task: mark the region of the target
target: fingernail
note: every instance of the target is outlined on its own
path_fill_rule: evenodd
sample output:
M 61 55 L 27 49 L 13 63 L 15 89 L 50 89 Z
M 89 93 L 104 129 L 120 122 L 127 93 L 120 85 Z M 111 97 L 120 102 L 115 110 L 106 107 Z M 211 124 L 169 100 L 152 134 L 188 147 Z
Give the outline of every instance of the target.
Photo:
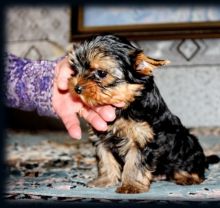
M 115 112 L 114 112 L 110 114 L 108 114 L 106 121 L 113 121 L 116 117 Z
M 105 113 L 105 117 L 104 117 L 106 121 L 113 121 L 115 118 L 116 117 L 115 112 L 115 108 L 111 107 L 111 108 L 106 110 Z
M 75 132 L 70 135 L 73 139 L 80 140 L 81 138 L 81 134 L 79 134 Z
M 108 127 L 106 122 L 102 120 L 98 120 L 92 124 L 95 129 L 99 131 L 106 131 Z
M 125 103 L 123 102 L 118 103 L 114 104 L 114 106 L 118 107 L 121 108 L 119 107 L 124 107 L 125 105 Z
M 74 140 L 80 140 L 82 138 L 80 137 L 73 137 Z

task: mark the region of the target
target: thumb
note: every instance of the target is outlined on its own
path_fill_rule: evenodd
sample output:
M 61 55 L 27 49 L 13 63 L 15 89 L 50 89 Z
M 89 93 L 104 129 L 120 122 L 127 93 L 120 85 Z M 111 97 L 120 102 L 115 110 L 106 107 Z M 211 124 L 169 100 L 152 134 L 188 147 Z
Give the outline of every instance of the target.
M 68 90 L 68 80 L 71 75 L 72 73 L 73 75 L 73 71 L 70 68 L 67 58 L 64 59 L 60 62 L 58 63 L 56 67 L 57 75 L 57 85 L 58 89 L 63 90 Z

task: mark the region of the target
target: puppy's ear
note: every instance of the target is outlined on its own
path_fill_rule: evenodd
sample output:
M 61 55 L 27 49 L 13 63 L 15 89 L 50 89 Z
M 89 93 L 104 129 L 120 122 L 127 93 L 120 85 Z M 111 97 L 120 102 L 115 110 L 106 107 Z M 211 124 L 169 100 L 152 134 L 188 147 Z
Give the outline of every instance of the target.
M 73 59 L 74 61 L 76 56 L 75 55 L 75 51 L 80 45 L 80 43 L 74 42 L 75 43 L 70 43 L 66 48 L 66 54 L 67 54 L 70 65 L 73 65 Z
M 73 42 L 69 44 L 68 45 L 66 48 L 67 53 L 73 52 L 71 51 L 74 50 L 80 46 L 80 43 L 78 42 Z
M 158 67 L 164 65 L 168 64 L 171 62 L 168 60 L 160 60 L 154 59 L 150 57 L 144 55 L 146 54 L 143 53 L 139 53 L 136 57 L 135 61 L 135 65 L 134 67 L 137 72 L 144 76 L 147 76 L 152 75 L 153 70 Z

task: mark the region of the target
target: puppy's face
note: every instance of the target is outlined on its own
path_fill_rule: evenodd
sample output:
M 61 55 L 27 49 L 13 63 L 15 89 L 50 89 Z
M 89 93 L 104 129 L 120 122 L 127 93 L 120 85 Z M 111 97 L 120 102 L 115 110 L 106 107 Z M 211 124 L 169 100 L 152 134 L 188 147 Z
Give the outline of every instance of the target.
M 142 51 L 134 46 L 126 40 L 112 35 L 108 35 L 104 36 L 97 36 L 81 44 L 73 46 L 73 50 L 69 51 L 69 62 L 75 72 L 73 76 L 69 80 L 69 88 L 71 93 L 80 97 L 85 104 L 89 106 L 94 106 L 106 104 L 115 104 L 120 102 L 124 102 L 128 104 L 134 100 L 136 96 L 140 95 L 144 85 L 144 81 L 147 77 L 152 76 L 152 72 L 155 67 L 168 63 L 168 61 L 156 60 L 145 56 Z

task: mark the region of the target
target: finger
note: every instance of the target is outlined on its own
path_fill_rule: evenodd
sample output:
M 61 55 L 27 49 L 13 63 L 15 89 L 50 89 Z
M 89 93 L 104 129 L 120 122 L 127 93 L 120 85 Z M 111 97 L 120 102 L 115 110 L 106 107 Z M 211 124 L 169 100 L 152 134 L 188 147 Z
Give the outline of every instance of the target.
M 98 112 L 98 113 L 104 120 L 108 122 L 109 121 L 113 121 L 115 118 L 116 117 L 115 112 L 115 108 L 113 106 L 107 105 L 105 106 L 103 106 L 94 108 L 95 111 Z
M 94 111 L 90 109 L 83 108 L 81 111 L 81 114 L 85 120 L 91 124 L 96 130 L 101 131 L 106 131 L 107 129 L 107 123 Z
M 81 133 L 82 135 L 81 131 L 79 119 L 77 118 L 76 114 L 72 114 L 74 115 L 70 115 L 61 117 L 62 120 L 65 126 L 68 131 L 69 135 L 73 138 L 77 139 L 81 139 Z
M 60 90 L 67 90 L 68 88 L 68 79 L 74 72 L 70 67 L 67 60 L 65 59 L 64 59 L 59 63 L 57 65 L 57 85 Z
M 60 90 L 67 90 L 68 88 L 68 80 L 71 75 L 72 71 L 67 67 L 63 68 L 63 69 L 59 71 L 57 79 L 57 85 Z

